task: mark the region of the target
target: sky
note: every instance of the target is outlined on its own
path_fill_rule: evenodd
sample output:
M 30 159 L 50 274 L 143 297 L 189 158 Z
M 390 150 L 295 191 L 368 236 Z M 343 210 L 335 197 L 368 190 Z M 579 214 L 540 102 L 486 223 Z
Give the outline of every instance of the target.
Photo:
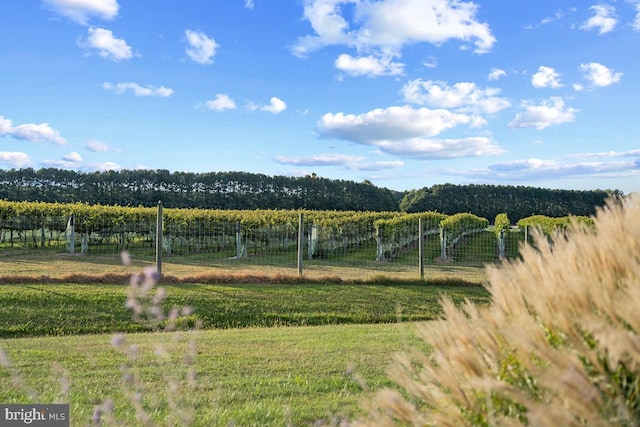
M 9 0 L 0 4 L 0 169 L 54 167 L 86 172 L 129 169 L 164 169 L 183 172 L 243 172 L 290 176 L 310 175 L 361 182 L 367 180 L 378 186 L 404 192 L 443 183 L 513 185 L 576 190 L 617 189 L 626 194 L 640 190 L 640 0 L 474 0 Z

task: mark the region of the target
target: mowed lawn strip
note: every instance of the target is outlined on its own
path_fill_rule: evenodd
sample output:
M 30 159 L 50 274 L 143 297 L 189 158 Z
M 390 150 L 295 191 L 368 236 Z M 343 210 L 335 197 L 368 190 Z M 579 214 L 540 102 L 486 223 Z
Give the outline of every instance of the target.
M 66 402 L 70 404 L 72 426 L 90 425 L 94 408 L 108 399 L 113 399 L 116 420 L 108 425 L 142 425 L 135 417 L 135 411 L 126 391 L 140 392 L 142 405 L 157 425 L 226 426 L 255 426 L 312 425 L 319 420 L 330 426 L 340 419 L 354 419 L 363 414 L 360 403 L 370 392 L 392 384 L 385 373 L 394 353 L 417 346 L 424 350 L 426 345 L 415 337 L 415 323 L 390 323 L 371 325 L 337 325 L 310 327 L 247 328 L 177 333 L 155 333 L 125 334 L 124 348 L 137 345 L 137 357 L 133 361 L 111 344 L 111 335 L 96 335 L 2 339 L 0 345 L 12 363 L 11 369 L 0 369 L 0 401 L 4 403 Z M 195 369 L 196 375 L 189 380 L 188 369 Z M 187 357 L 196 348 L 193 362 Z M 180 418 L 185 416 L 189 423 L 181 424 Z
M 489 292 L 481 286 L 445 286 L 426 284 L 416 285 L 388 285 L 302 284 L 288 285 L 266 284 L 215 285 L 199 284 L 160 285 L 167 289 L 168 296 L 163 305 L 166 312 L 172 308 L 190 307 L 204 329 L 343 324 L 385 323 L 399 320 L 408 321 L 432 320 L 440 315 L 440 297 L 447 296 L 458 302 L 468 299 L 481 304 L 489 301 Z M 127 286 L 103 284 L 88 285 L 72 284 L 30 284 L 4 285 L 0 286 L 0 337 L 17 337 L 86 334 L 116 332 L 141 332 L 148 328 L 132 320 L 132 313 L 126 310 Z

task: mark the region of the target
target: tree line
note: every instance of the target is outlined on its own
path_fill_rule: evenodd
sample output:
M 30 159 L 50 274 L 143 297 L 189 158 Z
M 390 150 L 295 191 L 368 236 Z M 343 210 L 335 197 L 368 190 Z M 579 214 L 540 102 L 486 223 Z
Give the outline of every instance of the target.
M 91 204 L 152 207 L 161 200 L 165 207 L 175 208 L 230 209 L 290 209 L 376 211 L 396 211 L 403 193 L 377 187 L 367 181 L 360 183 L 343 180 L 333 180 L 319 177 L 314 174 L 303 177 L 272 176 L 241 172 L 211 172 L 207 173 L 173 172 L 166 170 L 123 170 L 86 173 L 54 168 L 37 169 L 27 168 L 23 169 L 0 170 L 0 199 L 11 201 L 31 201 L 67 203 L 81 202 Z
M 597 206 L 603 206 L 608 197 L 623 195 L 617 190 L 593 190 L 589 191 L 557 190 L 521 186 L 463 185 L 444 184 L 403 192 L 377 187 L 368 181 L 360 182 L 326 179 L 313 174 L 302 177 L 274 176 L 243 172 L 209 172 L 205 173 L 173 172 L 166 170 L 129 170 L 94 172 L 82 172 L 53 168 L 33 169 L 20 169 L 0 170 L 0 199 L 11 201 L 29 201 L 151 207 L 161 200 L 164 206 L 174 208 L 228 209 L 297 209 L 351 211 L 401 211 L 410 213 L 432 211 L 451 215 L 465 211 L 492 221 L 499 213 L 506 213 L 513 222 L 532 215 L 546 215 L 552 217 L 571 215 L 593 215 Z
M 465 185 L 442 184 L 406 192 L 399 205 L 399 209 L 406 212 L 414 212 L 435 211 L 450 215 L 462 212 L 467 212 L 492 221 L 499 214 L 506 213 L 508 217 L 514 224 L 521 219 L 534 215 L 543 215 L 551 217 L 576 216 L 589 216 L 595 214 L 598 207 L 604 206 L 609 198 L 623 197 L 619 190 L 589 190 L 585 191 L 554 189 L 548 189 L 524 186 L 477 185 L 473 184 Z

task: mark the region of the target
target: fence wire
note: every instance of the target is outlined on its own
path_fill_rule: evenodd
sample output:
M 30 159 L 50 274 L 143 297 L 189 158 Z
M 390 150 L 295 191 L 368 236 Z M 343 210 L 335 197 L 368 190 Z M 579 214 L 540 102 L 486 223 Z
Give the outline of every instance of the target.
M 76 225 L 73 217 L 30 218 L 21 216 L 3 219 L 0 224 L 0 265 L 4 274 L 32 276 L 38 273 L 51 276 L 71 273 L 116 271 L 123 252 L 143 264 L 160 268 L 163 274 L 194 275 L 210 271 L 220 272 L 249 271 L 260 274 L 309 274 L 348 278 L 368 273 L 379 275 L 415 278 L 423 275 L 423 265 L 435 270 L 460 266 L 483 268 L 486 264 L 517 258 L 522 244 L 532 238 L 515 226 L 498 236 L 491 227 L 467 234 L 453 242 L 448 242 L 445 234 L 436 230 L 423 230 L 421 245 L 418 229 L 393 242 L 382 239 L 373 224 L 348 225 L 329 227 L 303 221 L 301 233 L 298 225 L 247 226 L 240 223 L 205 224 L 194 221 L 163 223 L 160 234 L 157 221 L 148 220 L 133 222 Z

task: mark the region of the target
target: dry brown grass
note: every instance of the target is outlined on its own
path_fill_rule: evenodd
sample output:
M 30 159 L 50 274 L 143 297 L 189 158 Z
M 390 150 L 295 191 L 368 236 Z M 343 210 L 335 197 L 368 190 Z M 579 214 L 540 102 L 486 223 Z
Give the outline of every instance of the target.
M 387 263 L 363 263 L 363 265 L 315 262 L 304 264 L 303 273 L 301 278 L 295 265 L 277 264 L 261 264 L 255 261 L 215 260 L 208 263 L 195 264 L 178 261 L 174 258 L 166 258 L 162 265 L 163 281 L 194 283 L 289 283 L 310 282 L 376 282 L 391 281 L 396 282 L 419 281 L 418 266 L 398 265 Z M 71 255 L 59 253 L 18 250 L 4 250 L 0 255 L 0 283 L 66 282 L 85 283 L 128 283 L 128 277 L 147 267 L 156 265 L 152 260 L 141 260 L 134 257 L 129 265 L 123 265 L 119 256 L 81 255 Z M 444 264 L 425 266 L 425 277 L 428 281 L 441 282 L 453 282 L 481 284 L 486 281 L 486 273 L 482 267 Z
M 420 281 L 414 277 L 405 277 L 378 275 L 344 276 L 320 275 L 291 275 L 275 273 L 269 274 L 252 271 L 245 272 L 209 272 L 179 276 L 171 275 L 162 275 L 160 282 L 164 284 L 310 284 L 392 284 L 397 285 L 422 283 L 434 285 L 477 286 L 482 284 L 475 281 L 469 281 L 456 277 L 439 276 Z M 38 283 L 61 284 L 67 283 L 82 284 L 124 284 L 128 283 L 132 275 L 125 273 L 107 273 L 97 274 L 67 273 L 53 276 L 43 275 L 16 275 L 6 274 L 0 275 L 0 284 L 31 284 Z
M 640 419 L 640 198 L 633 198 L 620 203 L 612 202 L 596 216 L 596 234 L 574 227 L 566 237 L 535 249 L 524 248 L 522 261 L 487 269 L 493 301 L 488 307 L 479 308 L 470 304 L 458 309 L 449 301 L 444 302 L 444 319 L 421 327 L 418 334 L 434 348 L 431 354 L 413 352 L 400 354 L 391 369 L 391 375 L 400 387 L 376 394 L 368 404 L 371 416 L 363 425 L 380 426 L 412 425 L 417 426 L 639 426 Z

